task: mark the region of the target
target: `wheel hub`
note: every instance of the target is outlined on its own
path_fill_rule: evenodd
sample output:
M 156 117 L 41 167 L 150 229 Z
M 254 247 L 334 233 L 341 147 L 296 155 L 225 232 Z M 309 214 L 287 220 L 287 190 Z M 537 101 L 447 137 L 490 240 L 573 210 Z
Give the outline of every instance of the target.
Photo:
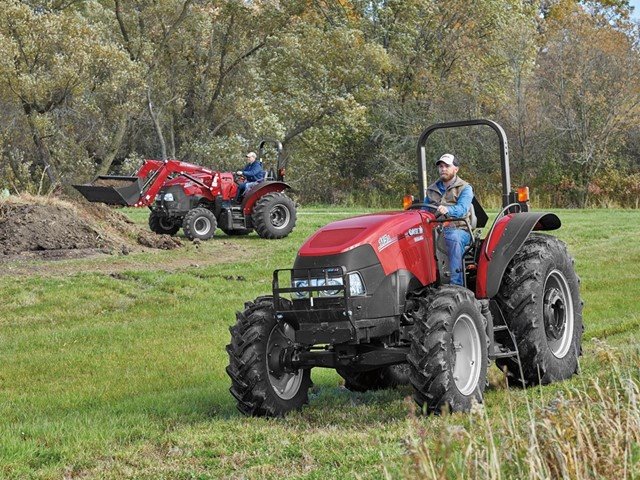
M 161 228 L 165 230 L 169 230 L 173 227 L 174 223 L 169 217 L 161 217 L 159 220 L 159 224 Z
M 205 217 L 200 217 L 195 221 L 194 226 L 194 231 L 199 235 L 204 235 L 208 233 L 211 227 L 211 223 L 209 219 Z
M 453 329 L 453 347 L 455 352 L 453 370 L 453 378 L 457 388 L 464 395 L 469 395 L 473 393 L 477 387 L 480 375 L 481 365 L 481 349 L 479 333 L 472 318 L 466 314 L 462 314 L 456 320 Z
M 275 205 L 270 211 L 269 215 L 271 224 L 275 228 L 280 229 L 286 227 L 289 222 L 290 218 L 290 214 L 289 210 L 285 207 L 281 205 Z
M 566 311 L 563 298 L 561 292 L 556 288 L 551 288 L 545 293 L 544 306 L 544 316 L 547 338 L 551 340 L 558 340 L 562 336 L 565 324 Z
M 571 299 L 571 293 L 566 279 L 562 273 L 558 270 L 554 270 L 550 272 L 545 281 L 543 301 L 543 317 L 546 337 L 549 347 L 554 355 L 558 358 L 563 358 L 568 352 L 572 343 L 574 319 L 573 306 Z
M 276 395 L 284 400 L 288 400 L 294 397 L 298 392 L 302 383 L 303 375 L 303 370 L 291 371 L 285 368 L 283 360 L 284 355 L 288 349 L 292 346 L 295 339 L 295 332 L 292 326 L 286 323 L 278 323 L 271 332 L 267 343 L 266 360 L 269 379 L 271 385 Z

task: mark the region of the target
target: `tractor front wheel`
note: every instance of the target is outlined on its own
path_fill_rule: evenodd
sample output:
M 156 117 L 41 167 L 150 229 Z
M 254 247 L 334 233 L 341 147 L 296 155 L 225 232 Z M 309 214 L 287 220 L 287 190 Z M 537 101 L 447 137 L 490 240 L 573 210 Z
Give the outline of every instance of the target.
M 496 364 L 506 372 L 509 384 L 524 387 L 567 379 L 578 371 L 578 358 L 581 354 L 581 339 L 583 331 L 582 304 L 579 293 L 579 280 L 574 269 L 573 261 L 564 243 L 555 237 L 547 235 L 534 233 L 524 243 L 507 267 L 497 296 L 498 303 L 515 338 L 520 360 L 520 366 L 515 358 L 496 360 Z
M 296 223 L 296 208 L 295 204 L 291 198 L 281 192 L 274 192 L 263 195 L 255 204 L 252 215 L 253 226 L 260 237 L 270 239 L 278 239 L 286 237 L 293 229 Z
M 149 216 L 148 223 L 151 230 L 152 231 L 157 234 L 162 234 L 175 235 L 179 231 L 180 227 L 180 223 L 172 218 L 156 210 L 152 210 Z
M 486 383 L 486 375 L 488 360 L 486 329 L 486 320 L 481 311 L 480 305 L 469 290 L 458 286 L 442 286 L 430 297 L 417 299 L 420 303 L 414 314 L 414 328 L 412 332 L 410 353 L 407 358 L 410 368 L 410 380 L 414 388 L 414 399 L 425 413 L 441 413 L 444 409 L 453 412 L 469 410 L 475 401 L 481 404 Z
M 229 358 L 229 365 L 226 370 L 232 381 L 230 391 L 237 401 L 237 407 L 244 415 L 276 417 L 282 416 L 290 411 L 298 409 L 308 402 L 308 390 L 311 386 L 310 369 L 288 370 L 279 363 L 283 349 L 291 345 L 295 338 L 295 331 L 293 326 L 276 318 L 272 299 L 262 297 L 249 304 L 245 310 L 236 314 L 237 322 L 231 329 L 231 342 L 227 347 Z
M 214 236 L 217 225 L 216 217 L 211 211 L 205 208 L 199 207 L 191 210 L 186 214 L 183 220 L 183 230 L 186 237 L 190 240 L 198 239 L 201 240 L 208 240 Z

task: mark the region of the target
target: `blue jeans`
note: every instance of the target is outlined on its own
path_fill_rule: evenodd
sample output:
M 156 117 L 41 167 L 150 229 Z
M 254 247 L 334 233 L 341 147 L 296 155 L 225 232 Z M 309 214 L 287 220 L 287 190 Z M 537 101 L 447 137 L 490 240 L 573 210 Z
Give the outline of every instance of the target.
M 451 275 L 451 284 L 460 285 L 464 285 L 463 258 L 463 254 L 466 247 L 470 244 L 471 236 L 467 230 L 465 230 L 453 227 L 445 227 L 444 230 L 445 243 L 447 247 L 447 251 L 449 260 Z
M 260 182 L 243 182 L 245 183 L 240 183 L 238 186 L 238 190 L 237 192 L 236 199 L 238 202 L 248 188 L 249 189 Z

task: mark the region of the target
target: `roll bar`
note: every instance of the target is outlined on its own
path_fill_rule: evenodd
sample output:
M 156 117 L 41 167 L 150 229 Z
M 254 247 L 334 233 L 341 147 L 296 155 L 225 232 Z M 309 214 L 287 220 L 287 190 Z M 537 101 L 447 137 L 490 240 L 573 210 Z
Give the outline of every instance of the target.
M 268 144 L 272 144 L 276 150 L 277 162 L 278 168 L 282 167 L 281 166 L 283 147 L 281 142 L 277 140 L 269 138 L 265 138 L 260 141 L 259 145 L 258 156 L 258 161 L 262 158 L 265 145 Z
M 283 148 L 282 144 L 280 141 L 270 138 L 263 138 L 259 144 L 258 155 L 257 160 L 262 162 L 262 158 L 264 150 L 265 144 L 272 144 L 276 150 L 276 179 L 279 181 L 283 181 L 284 179 L 286 167 L 286 159 L 282 156 Z
M 485 125 L 490 127 L 495 131 L 498 136 L 500 148 L 502 183 L 502 208 L 509 206 L 509 196 L 511 189 L 509 162 L 508 141 L 505 133 L 502 127 L 497 123 L 493 121 L 485 119 L 468 120 L 440 123 L 432 125 L 423 131 L 419 137 L 417 149 L 418 167 L 420 173 L 419 184 L 421 201 L 426 196 L 427 182 L 427 173 L 426 152 L 425 145 L 428 138 L 435 130 L 480 125 Z

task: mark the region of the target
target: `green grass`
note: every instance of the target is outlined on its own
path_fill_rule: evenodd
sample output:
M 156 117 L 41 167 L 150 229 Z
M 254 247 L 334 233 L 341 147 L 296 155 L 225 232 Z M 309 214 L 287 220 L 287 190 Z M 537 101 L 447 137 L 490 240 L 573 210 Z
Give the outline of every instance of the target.
M 178 478 L 358 478 L 405 477 L 415 472 L 412 442 L 419 437 L 436 457 L 443 432 L 473 423 L 473 414 L 414 419 L 409 389 L 358 394 L 341 389 L 338 375 L 328 370 L 314 369 L 310 406 L 281 420 L 244 418 L 236 411 L 226 374 L 228 331 L 244 301 L 269 292 L 272 269 L 291 266 L 298 247 L 314 230 L 330 221 L 363 212 L 363 210 L 321 207 L 300 209 L 297 229 L 289 238 L 269 242 L 254 236 L 232 238 L 222 235 L 196 247 L 190 244 L 175 251 L 110 256 L 45 264 L 32 262 L 36 274 L 13 276 L 7 268 L 0 278 L 2 305 L 0 323 L 0 478 Z M 571 388 L 585 388 L 585 379 L 611 372 L 613 367 L 595 354 L 602 349 L 601 339 L 624 355 L 638 348 L 640 283 L 640 212 L 616 210 L 558 211 L 564 225 L 556 234 L 568 243 L 583 283 L 585 333 L 581 375 L 567 382 L 524 391 L 492 387 L 486 392 L 485 405 L 488 418 L 498 420 L 509 406 L 526 422 L 526 405 L 533 400 L 544 402 Z M 128 215 L 141 225 L 146 223 L 146 210 L 127 210 Z M 217 266 L 207 264 L 213 256 L 222 260 Z

